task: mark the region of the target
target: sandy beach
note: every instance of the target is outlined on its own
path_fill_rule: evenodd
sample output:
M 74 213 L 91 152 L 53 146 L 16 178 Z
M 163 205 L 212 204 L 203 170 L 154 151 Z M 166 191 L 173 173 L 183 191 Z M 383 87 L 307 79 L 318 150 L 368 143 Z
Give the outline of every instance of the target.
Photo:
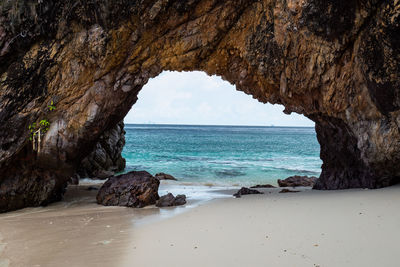
M 302 188 L 300 193 L 279 194 L 279 189 L 263 190 L 266 194 L 244 196 L 238 199 L 229 197 L 233 190 L 222 191 L 227 197 L 198 204 L 189 201 L 188 207 L 159 209 L 154 207 L 139 209 L 100 206 L 94 203 L 95 191 L 87 191 L 85 186 L 71 188 L 64 201 L 42 208 L 32 208 L 0 215 L 0 266 L 222 266 L 398 266 L 397 253 L 397 244 L 400 239 L 400 216 L 398 212 L 400 200 L 400 186 L 376 190 L 318 191 Z

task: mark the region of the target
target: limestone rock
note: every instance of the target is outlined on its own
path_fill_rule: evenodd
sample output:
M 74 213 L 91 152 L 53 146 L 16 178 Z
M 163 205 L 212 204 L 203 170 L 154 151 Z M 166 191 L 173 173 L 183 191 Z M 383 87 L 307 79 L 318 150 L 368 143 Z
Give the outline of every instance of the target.
M 186 204 L 186 196 L 184 195 L 178 195 L 175 197 L 172 193 L 168 193 L 168 194 L 161 197 L 159 198 L 161 199 L 157 200 L 156 205 L 158 207 L 166 207 L 177 206 Z
M 312 177 L 304 176 L 299 176 L 295 175 L 297 176 L 292 176 L 285 179 L 284 180 L 278 179 L 278 185 L 281 187 L 301 187 L 299 186 L 307 187 L 313 187 L 317 180 L 317 178 L 313 176 Z
M 321 146 L 322 174 L 313 188 L 319 189 L 364 188 L 378 188 L 398 183 L 400 179 L 400 36 L 399 0 L 333 1 L 311 0 L 298 1 L 208 0 L 181 1 L 175 0 L 165 1 L 147 0 L 140 1 L 116 0 L 75 1 L 71 0 L 38 1 L 17 0 L 0 2 L 0 202 L 4 210 L 40 205 L 59 199 L 70 177 L 75 174 L 80 163 L 95 147 L 104 132 L 118 124 L 136 102 L 138 93 L 148 80 L 164 71 L 203 71 L 211 75 L 218 75 L 261 102 L 285 105 L 285 113 L 297 112 L 315 121 L 318 140 Z M 40 150 L 34 151 L 29 139 L 29 125 L 46 118 L 51 123 L 39 146 Z M 47 107 L 53 101 L 56 109 L 51 111 Z
M 107 206 L 123 206 L 141 208 L 146 206 L 155 204 L 159 197 L 158 193 L 159 181 L 146 171 L 133 171 L 126 174 L 112 177 L 107 180 L 100 189 L 97 195 L 97 203 Z
M 88 156 L 83 159 L 78 168 L 77 172 L 81 178 L 87 177 L 91 178 L 102 179 L 106 179 L 112 176 L 117 172 L 124 170 L 126 163 L 125 159 L 121 155 L 123 148 L 125 144 L 125 138 L 124 123 L 120 121 L 115 127 L 110 130 L 106 131 L 100 138 L 94 149 Z

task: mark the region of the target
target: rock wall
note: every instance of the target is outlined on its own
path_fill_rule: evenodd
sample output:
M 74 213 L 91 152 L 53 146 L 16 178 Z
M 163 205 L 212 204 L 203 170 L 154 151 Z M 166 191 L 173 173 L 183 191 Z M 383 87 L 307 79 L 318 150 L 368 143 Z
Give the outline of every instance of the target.
M 400 2 L 396 0 L 223 0 L 139 0 L 44 1 L 28 0 L 4 1 L 0 3 L 0 196 L 0 211 L 43 204 L 59 198 L 68 179 L 75 172 L 80 161 L 90 153 L 104 131 L 113 127 L 125 116 L 137 99 L 137 94 L 150 78 L 156 76 L 164 70 L 185 71 L 199 70 L 220 76 L 259 101 L 284 104 L 286 113 L 294 112 L 303 114 L 316 122 L 316 129 L 321 148 L 322 174 L 314 188 L 331 189 L 357 187 L 378 188 L 399 182 L 400 144 Z M 29 125 L 44 118 L 50 122 L 49 129 L 41 140 L 40 151 L 33 150 L 29 137 Z M 56 108 L 53 112 L 47 109 L 52 100 Z
M 125 169 L 126 161 L 121 155 L 125 142 L 124 122 L 120 122 L 113 128 L 103 133 L 93 151 L 85 158 L 81 162 L 77 170 L 77 174 L 82 178 L 88 177 L 88 178 L 105 179 Z

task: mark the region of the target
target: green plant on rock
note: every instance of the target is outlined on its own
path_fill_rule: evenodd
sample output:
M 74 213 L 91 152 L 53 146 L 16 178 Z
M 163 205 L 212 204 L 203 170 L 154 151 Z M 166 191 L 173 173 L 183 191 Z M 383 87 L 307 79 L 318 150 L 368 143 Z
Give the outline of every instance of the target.
M 50 105 L 48 105 L 49 111 L 52 111 L 56 109 L 55 105 L 54 104 L 52 100 Z
M 48 120 L 44 119 L 43 119 L 38 122 L 40 123 L 33 123 L 29 126 L 30 134 L 29 140 L 32 141 L 33 149 L 35 151 L 36 151 L 40 152 L 40 148 L 42 136 L 48 131 L 50 126 L 50 122 Z
M 49 129 L 50 127 L 50 123 L 47 119 L 43 119 L 38 122 L 33 123 L 28 127 L 30 132 L 29 139 L 31 141 L 32 141 L 33 150 L 36 151 L 40 152 L 40 151 L 42 136 L 44 136 Z M 50 111 L 54 111 L 56 108 L 53 101 L 51 101 L 50 105 L 47 106 L 49 110 Z

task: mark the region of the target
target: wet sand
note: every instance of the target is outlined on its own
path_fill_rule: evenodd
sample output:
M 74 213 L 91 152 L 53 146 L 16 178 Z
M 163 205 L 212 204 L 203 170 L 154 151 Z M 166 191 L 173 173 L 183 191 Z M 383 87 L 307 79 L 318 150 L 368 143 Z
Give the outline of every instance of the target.
M 208 201 L 210 196 L 204 198 L 201 194 L 190 199 L 185 206 L 160 209 L 154 206 L 150 206 L 142 209 L 137 209 L 121 207 L 106 207 L 96 204 L 96 198 L 97 190 L 88 191 L 87 188 L 92 187 L 101 188 L 101 182 L 89 183 L 84 183 L 78 186 L 69 186 L 63 201 L 52 204 L 46 207 L 30 208 L 4 214 L 0 214 L 0 267 L 9 266 L 119 266 L 121 260 L 125 254 L 130 252 L 126 250 L 131 241 L 133 229 L 175 216 Z M 196 187 L 184 185 L 178 187 L 173 183 L 163 181 L 159 191 L 161 195 L 171 191 L 176 194 L 183 190 L 196 191 Z M 221 197 L 220 193 L 214 193 L 216 198 Z M 201 187 L 199 191 L 204 191 L 207 187 Z
M 116 207 L 103 207 L 95 203 L 96 191 L 86 191 L 84 186 L 69 188 L 65 201 L 41 208 L 31 208 L 0 215 L 0 232 L 3 237 L 3 253 L 0 257 L 2 260 L 0 266 L 7 266 L 7 261 L 12 266 L 113 266 L 115 262 L 114 256 L 123 255 L 129 239 L 125 238 L 125 230 L 133 227 L 132 217 L 152 216 L 157 213 L 159 209 L 151 208 L 140 210 Z
M 267 194 L 246 196 L 239 199 L 228 198 L 211 201 L 189 208 L 178 209 L 170 208 L 160 210 L 154 207 L 139 209 L 100 206 L 95 203 L 95 191 L 87 191 L 81 186 L 69 189 L 65 201 L 42 208 L 32 208 L 0 215 L 0 266 L 398 266 L 397 249 L 400 238 L 400 186 L 376 190 L 316 191 L 304 189 L 299 193 L 278 194 L 278 189 L 262 190 Z M 227 194 L 232 191 L 223 191 Z

